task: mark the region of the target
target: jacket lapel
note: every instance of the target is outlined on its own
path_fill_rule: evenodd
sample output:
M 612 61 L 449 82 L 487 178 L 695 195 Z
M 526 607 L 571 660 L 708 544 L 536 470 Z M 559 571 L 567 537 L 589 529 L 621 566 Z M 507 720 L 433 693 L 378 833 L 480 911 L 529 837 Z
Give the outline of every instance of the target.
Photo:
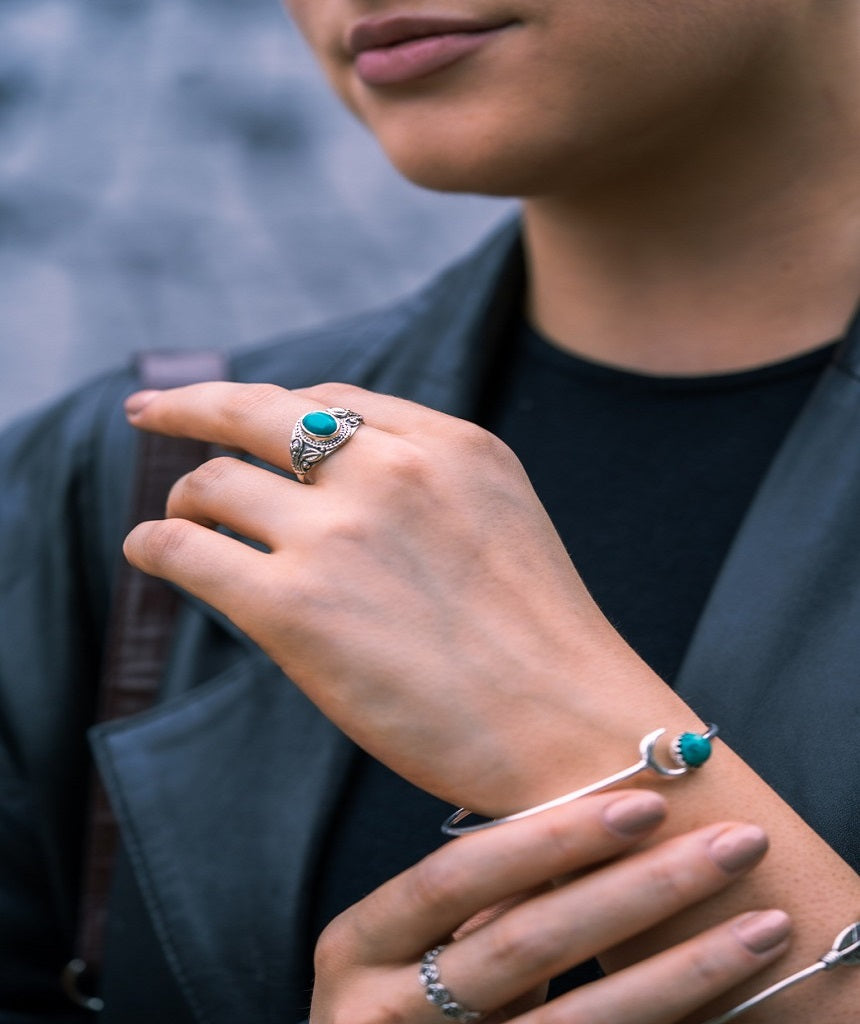
M 197 1020 L 218 1024 L 294 1020 L 306 1014 L 306 914 L 315 854 L 340 792 L 334 781 L 343 779 L 352 755 L 351 745 L 263 655 L 246 654 L 220 677 L 150 712 L 93 730 L 93 745 L 145 903 L 172 970 Z
M 789 433 L 759 490 L 733 544 L 701 618 L 678 679 L 678 692 L 706 719 L 719 722 L 723 738 L 857 868 L 858 852 L 850 834 L 860 816 L 860 794 L 856 772 L 860 723 L 860 438 L 860 323 L 856 323 Z

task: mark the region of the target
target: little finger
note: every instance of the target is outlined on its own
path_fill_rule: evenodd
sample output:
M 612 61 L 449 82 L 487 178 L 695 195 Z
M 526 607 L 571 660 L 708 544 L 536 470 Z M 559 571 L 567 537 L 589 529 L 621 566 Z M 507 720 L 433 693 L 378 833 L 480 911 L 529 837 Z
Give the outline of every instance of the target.
M 778 909 L 744 914 L 670 949 L 567 994 L 517 1019 L 517 1024 L 672 1024 L 703 1008 L 783 955 L 788 948 L 791 925 L 788 915 Z
M 170 580 L 190 593 L 213 605 L 242 627 L 242 611 L 260 599 L 260 580 L 266 578 L 270 556 L 234 539 L 203 526 L 180 518 L 141 523 L 132 530 L 124 542 L 123 551 L 129 562 L 148 574 Z

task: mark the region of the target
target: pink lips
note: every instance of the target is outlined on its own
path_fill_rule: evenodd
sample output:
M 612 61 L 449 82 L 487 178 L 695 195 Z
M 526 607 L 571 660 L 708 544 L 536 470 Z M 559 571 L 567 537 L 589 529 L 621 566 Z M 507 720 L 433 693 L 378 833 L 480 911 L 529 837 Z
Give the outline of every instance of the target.
M 355 25 L 348 35 L 347 48 L 353 57 L 356 73 L 366 85 L 379 86 L 403 83 L 422 77 L 452 64 L 478 49 L 510 24 L 490 25 L 457 19 L 425 17 L 398 16 L 380 19 L 366 19 Z

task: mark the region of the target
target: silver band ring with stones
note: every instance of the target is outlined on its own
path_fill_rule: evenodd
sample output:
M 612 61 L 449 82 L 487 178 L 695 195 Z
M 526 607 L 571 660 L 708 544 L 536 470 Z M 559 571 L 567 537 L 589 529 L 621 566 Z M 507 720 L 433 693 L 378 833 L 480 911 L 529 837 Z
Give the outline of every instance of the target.
M 313 483 L 308 475 L 313 468 L 325 459 L 351 438 L 363 421 L 363 416 L 346 408 L 335 407 L 306 413 L 296 423 L 291 434 L 290 451 L 292 470 L 301 483 Z
M 426 952 L 423 956 L 419 968 L 419 982 L 425 990 L 425 996 L 428 1002 L 438 1007 L 444 1018 L 463 1024 L 472 1024 L 482 1018 L 483 1014 L 468 1009 L 454 999 L 450 991 L 442 984 L 437 958 L 447 946 L 439 945 Z

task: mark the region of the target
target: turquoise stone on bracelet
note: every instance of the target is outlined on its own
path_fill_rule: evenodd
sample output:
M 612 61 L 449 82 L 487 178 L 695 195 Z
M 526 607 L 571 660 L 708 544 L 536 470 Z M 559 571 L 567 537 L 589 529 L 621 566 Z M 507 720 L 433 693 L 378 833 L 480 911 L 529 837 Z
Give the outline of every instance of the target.
M 309 413 L 302 417 L 301 422 L 302 427 L 307 433 L 316 437 L 325 438 L 330 437 L 338 431 L 338 422 L 336 418 L 329 413 L 322 411 L 315 411 Z
M 708 760 L 712 752 L 711 740 L 702 735 L 690 732 L 686 732 L 676 737 L 671 746 L 673 758 L 680 766 L 693 768 L 700 767 Z

